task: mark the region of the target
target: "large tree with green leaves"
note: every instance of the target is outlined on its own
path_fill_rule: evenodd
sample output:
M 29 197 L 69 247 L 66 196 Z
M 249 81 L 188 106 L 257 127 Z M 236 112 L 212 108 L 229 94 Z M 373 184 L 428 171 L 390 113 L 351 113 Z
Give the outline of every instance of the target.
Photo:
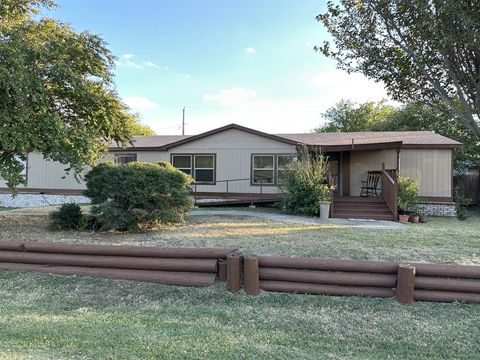
M 431 131 L 461 142 L 464 146 L 454 152 L 454 162 L 456 170 L 461 170 L 470 165 L 480 165 L 480 143 L 472 130 L 468 128 L 452 117 L 448 117 L 443 113 L 419 102 L 412 102 L 398 107 L 394 107 L 383 102 L 376 103 L 372 102 L 357 104 L 350 101 L 342 100 L 323 114 L 325 120 L 324 124 L 315 129 L 316 132 L 347 132 L 370 131 Z
M 342 100 L 335 105 L 329 108 L 323 115 L 325 123 L 314 130 L 316 132 L 348 132 L 371 131 L 372 127 L 375 124 L 382 121 L 392 113 L 396 111 L 395 107 L 389 105 L 382 101 L 378 103 L 374 102 L 366 102 L 361 104 L 357 104 L 348 100 Z
M 329 2 L 326 13 L 317 16 L 317 20 L 322 22 L 333 38 L 333 42 L 326 42 L 315 49 L 336 60 L 339 67 L 350 72 L 360 72 L 372 79 L 383 82 L 390 96 L 400 102 L 420 101 L 439 110 L 447 116 L 453 118 L 476 135 L 480 136 L 479 118 L 480 114 L 480 0 L 415 0 L 407 1 L 385 0 L 341 0 L 338 2 Z
M 72 171 L 79 172 L 88 164 L 94 164 L 106 149 L 106 144 L 116 141 L 125 144 L 129 142 L 132 116 L 115 91 L 112 71 L 115 59 L 101 38 L 88 32 L 77 33 L 69 26 L 54 19 L 41 17 L 39 11 L 43 8 L 51 8 L 56 5 L 50 0 L 0 0 L 0 176 L 14 189 L 22 180 L 22 162 L 29 152 L 40 152 L 48 159 L 59 161 Z

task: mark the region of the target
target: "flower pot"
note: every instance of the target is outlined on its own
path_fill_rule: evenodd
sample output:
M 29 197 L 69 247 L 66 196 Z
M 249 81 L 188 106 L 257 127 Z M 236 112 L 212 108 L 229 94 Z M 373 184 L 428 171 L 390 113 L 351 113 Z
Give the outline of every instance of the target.
M 420 218 L 419 215 L 413 215 L 411 216 L 410 217 L 410 222 L 414 223 L 418 223 Z
M 331 203 L 329 202 L 320 202 L 320 219 L 328 219 L 330 215 L 330 207 Z
M 408 223 L 409 219 L 409 215 L 404 214 L 400 214 L 399 217 L 399 221 L 403 223 Z

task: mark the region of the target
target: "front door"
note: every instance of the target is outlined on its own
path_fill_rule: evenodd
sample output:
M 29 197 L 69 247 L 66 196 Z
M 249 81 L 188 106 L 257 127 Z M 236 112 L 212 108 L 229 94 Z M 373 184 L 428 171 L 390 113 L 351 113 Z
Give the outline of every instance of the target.
M 340 178 L 340 155 L 339 151 L 334 153 L 328 153 L 324 154 L 328 157 L 328 171 L 334 186 L 335 186 L 335 190 L 333 192 L 333 196 L 340 196 L 340 183 L 341 185 Z

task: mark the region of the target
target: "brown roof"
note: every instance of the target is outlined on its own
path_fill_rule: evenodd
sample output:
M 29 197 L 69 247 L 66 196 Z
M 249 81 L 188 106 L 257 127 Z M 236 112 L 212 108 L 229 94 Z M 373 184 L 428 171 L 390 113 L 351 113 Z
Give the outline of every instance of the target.
M 209 131 L 196 135 L 166 135 L 144 136 L 135 136 L 133 142 L 133 148 L 144 150 L 164 150 L 231 129 L 236 129 L 289 144 L 303 144 L 311 146 L 318 146 L 333 150 L 337 149 L 341 150 L 351 148 L 353 140 L 354 147 L 375 148 L 390 148 L 394 147 L 413 148 L 456 148 L 463 145 L 456 141 L 429 131 L 409 131 L 387 132 L 360 132 L 338 133 L 314 133 L 280 134 L 274 135 L 262 132 L 234 124 L 232 124 Z M 113 145 L 110 150 L 120 150 L 122 149 Z
M 396 143 L 401 142 L 403 148 L 414 147 L 452 147 L 450 148 L 460 147 L 462 144 L 456 141 L 430 131 L 393 131 L 391 132 L 350 132 L 328 133 L 311 133 L 289 134 L 282 134 L 278 135 L 307 145 L 316 146 L 351 146 L 353 141 L 353 145 L 380 144 Z

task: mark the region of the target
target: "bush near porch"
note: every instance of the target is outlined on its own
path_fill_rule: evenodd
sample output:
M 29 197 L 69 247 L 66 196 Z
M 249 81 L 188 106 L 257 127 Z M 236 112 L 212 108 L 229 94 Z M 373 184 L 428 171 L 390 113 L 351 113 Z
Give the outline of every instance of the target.
M 284 203 L 286 208 L 290 213 L 307 215 L 312 216 L 318 216 L 320 203 L 324 201 L 331 201 L 333 187 L 332 189 L 327 183 L 328 159 L 320 152 L 310 152 L 305 148 L 299 152 L 298 158 L 291 161 L 287 166 L 282 184 L 282 188 L 285 193 Z

